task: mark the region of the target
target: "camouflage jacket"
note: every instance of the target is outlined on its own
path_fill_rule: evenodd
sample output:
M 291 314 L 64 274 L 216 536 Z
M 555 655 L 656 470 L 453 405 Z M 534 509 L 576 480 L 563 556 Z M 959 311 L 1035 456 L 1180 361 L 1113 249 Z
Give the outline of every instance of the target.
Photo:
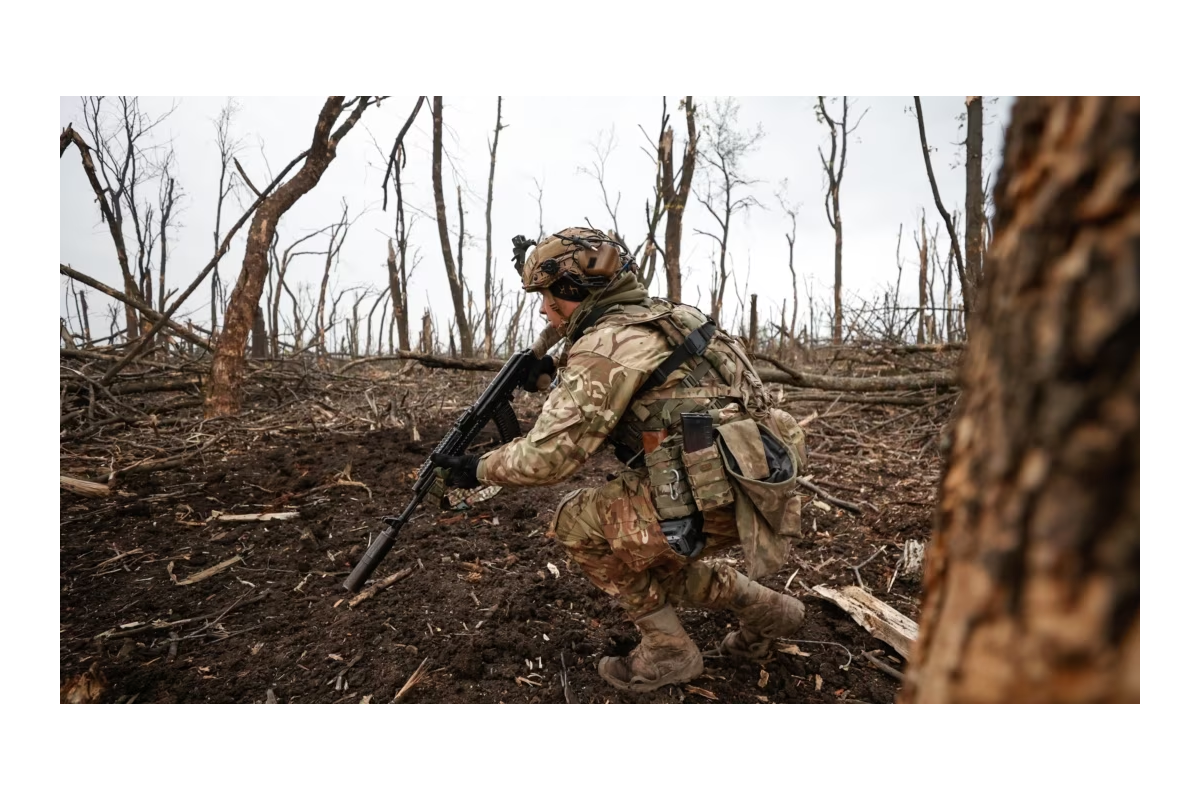
M 568 478 L 607 441 L 623 443 L 633 453 L 640 448 L 640 431 L 668 427 L 681 411 L 738 403 L 742 410 L 766 408 L 766 398 L 756 374 L 719 333 L 710 343 L 708 356 L 722 366 L 719 372 L 702 357 L 686 361 L 658 387 L 633 400 L 645 380 L 675 349 L 664 330 L 672 327 L 663 319 L 672 316 L 689 329 L 705 321 L 704 315 L 692 307 L 656 299 L 644 304 L 624 305 L 604 315 L 569 348 L 560 365 L 558 380 L 530 433 L 503 446 L 481 458 L 476 477 L 483 483 L 516 486 L 553 484 Z M 733 376 L 732 386 L 726 384 L 720 374 Z
M 728 444 L 741 440 L 754 445 L 762 453 L 759 430 L 766 427 L 786 443 L 799 468 L 804 466 L 803 432 L 787 413 L 770 408 L 762 384 L 745 354 L 721 331 L 711 339 L 705 355 L 687 360 L 658 387 L 639 395 L 643 382 L 666 360 L 682 337 L 678 328 L 694 329 L 705 317 L 693 308 L 657 300 L 643 304 L 622 306 L 605 314 L 572 345 L 562 360 L 557 381 L 530 433 L 498 448 L 480 458 L 476 476 L 483 484 L 517 486 L 554 484 L 568 478 L 607 441 L 636 448 L 644 431 L 677 432 L 680 411 L 706 409 L 731 433 L 722 439 Z M 733 477 L 737 526 L 750 578 L 756 578 L 780 567 L 789 549 L 784 537 L 800 536 L 800 497 L 795 494 L 796 470 L 785 484 L 765 484 L 748 474 Z M 732 428 L 745 425 L 740 436 Z

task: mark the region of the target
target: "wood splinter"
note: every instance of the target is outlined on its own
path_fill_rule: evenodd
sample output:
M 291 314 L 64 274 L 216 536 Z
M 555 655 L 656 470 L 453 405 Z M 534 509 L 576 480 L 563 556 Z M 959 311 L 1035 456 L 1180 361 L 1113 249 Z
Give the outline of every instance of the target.
M 347 603 L 347 608 L 353 608 L 362 602 L 373 597 L 381 591 L 391 586 L 400 580 L 408 576 L 413 571 L 413 567 L 408 567 L 371 585 L 362 591 Z

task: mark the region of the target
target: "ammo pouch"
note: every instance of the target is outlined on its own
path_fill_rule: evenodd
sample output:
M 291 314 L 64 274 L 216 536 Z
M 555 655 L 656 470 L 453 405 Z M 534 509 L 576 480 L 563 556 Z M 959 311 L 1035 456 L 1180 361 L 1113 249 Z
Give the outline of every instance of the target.
M 682 459 L 682 441 L 678 435 L 669 438 L 645 457 L 651 485 L 651 495 L 664 537 L 672 549 L 681 556 L 690 559 L 699 555 L 708 540 L 703 528 L 703 516 L 696 504 Z
M 727 506 L 734 502 L 733 490 L 728 480 L 718 442 L 714 441 L 712 445 L 693 452 L 683 452 L 681 458 L 696 506 L 701 511 Z
M 666 439 L 656 449 L 645 455 L 645 462 L 649 475 L 652 499 L 660 521 L 676 519 L 693 515 L 699 510 L 693 496 L 681 457 L 682 451 L 682 440 L 677 434 Z

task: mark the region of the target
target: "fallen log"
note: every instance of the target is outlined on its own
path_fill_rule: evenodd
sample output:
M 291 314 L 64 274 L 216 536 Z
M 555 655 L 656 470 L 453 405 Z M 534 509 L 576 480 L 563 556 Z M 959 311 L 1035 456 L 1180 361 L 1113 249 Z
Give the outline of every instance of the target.
M 772 357 L 755 353 L 754 358 L 773 364 L 776 369 L 764 368 L 756 370 L 763 382 L 795 386 L 801 388 L 849 392 L 875 392 L 915 390 L 937 388 L 952 388 L 957 386 L 957 374 L 949 369 L 908 375 L 865 377 L 850 377 L 823 375 L 795 370 Z

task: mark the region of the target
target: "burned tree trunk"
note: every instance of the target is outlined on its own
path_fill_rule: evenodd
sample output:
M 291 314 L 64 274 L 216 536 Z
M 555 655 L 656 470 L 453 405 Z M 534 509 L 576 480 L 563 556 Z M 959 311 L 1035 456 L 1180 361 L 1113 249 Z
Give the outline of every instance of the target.
M 251 357 L 258 359 L 267 358 L 267 335 L 265 322 L 265 318 L 260 307 L 256 305 L 254 309 L 254 314 L 251 344 Z
M 921 633 L 904 690 L 904 698 L 924 702 L 1139 702 L 1140 692 L 1140 547 L 1139 98 L 1021 98 L 1014 107 L 996 197 L 996 230 L 961 375 L 963 392 L 940 494 L 938 526 L 928 552 Z
M 682 301 L 681 274 L 681 248 L 683 215 L 690 191 L 697 153 L 698 137 L 695 122 L 695 105 L 689 95 L 681 104 L 685 110 L 688 133 L 688 139 L 684 152 L 679 185 L 675 185 L 673 166 L 673 129 L 667 128 L 659 140 L 660 185 L 667 219 L 665 237 L 664 267 L 667 277 L 667 287 L 668 299 L 677 303 Z
M 432 320 L 431 313 L 427 310 L 422 319 L 422 325 L 420 341 L 421 345 L 421 352 L 428 354 L 433 354 L 433 341 Z
M 748 334 L 748 342 L 749 346 L 748 350 L 751 354 L 757 350 L 758 328 L 758 319 L 757 294 L 752 294 L 750 306 L 750 326 Z
M 245 348 L 254 313 L 259 303 L 268 269 L 268 250 L 281 217 L 301 197 L 315 186 L 336 155 L 337 145 L 357 122 L 370 101 L 369 97 L 358 97 L 348 118 L 334 131 L 334 127 L 343 109 L 343 96 L 330 96 L 325 102 L 315 126 L 312 143 L 304 162 L 297 174 L 266 196 L 255 213 L 248 236 L 243 265 L 227 307 L 224 326 L 217 340 L 205 398 L 205 418 L 236 414 L 240 407 L 240 391 L 245 371 Z

